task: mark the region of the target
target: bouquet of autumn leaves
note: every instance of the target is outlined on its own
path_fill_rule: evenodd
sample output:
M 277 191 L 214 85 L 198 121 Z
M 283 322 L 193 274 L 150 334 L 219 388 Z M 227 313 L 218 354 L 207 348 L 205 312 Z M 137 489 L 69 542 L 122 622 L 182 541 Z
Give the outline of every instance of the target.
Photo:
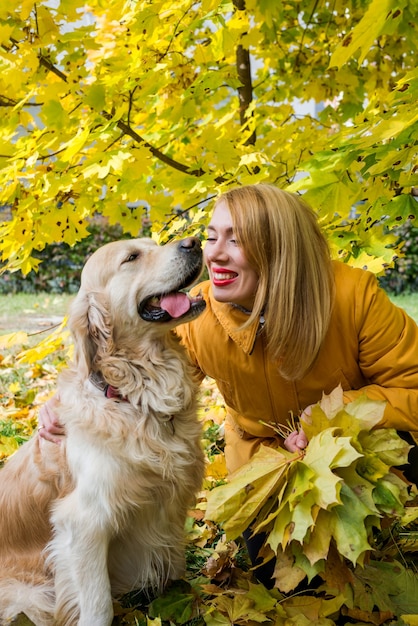
M 404 504 L 412 498 L 409 486 L 391 467 L 406 464 L 410 446 L 392 429 L 375 428 L 383 416 L 385 402 L 371 400 L 363 396 L 348 404 L 343 404 L 343 390 L 339 387 L 313 407 L 309 422 L 303 421 L 301 425 L 308 438 L 308 445 L 303 452 L 291 452 L 262 445 L 250 461 L 231 476 L 227 484 L 216 487 L 208 495 L 206 518 L 221 524 L 228 541 L 237 538 L 246 528 L 251 527 L 254 534 L 264 533 L 266 538 L 260 555 L 265 561 L 278 556 L 274 575 L 276 587 L 285 593 L 292 590 L 306 577 L 310 580 L 318 574 L 328 578 L 327 568 L 338 568 L 344 557 L 354 566 L 364 564 L 373 547 L 373 528 L 379 528 L 383 517 L 401 517 L 405 512 Z

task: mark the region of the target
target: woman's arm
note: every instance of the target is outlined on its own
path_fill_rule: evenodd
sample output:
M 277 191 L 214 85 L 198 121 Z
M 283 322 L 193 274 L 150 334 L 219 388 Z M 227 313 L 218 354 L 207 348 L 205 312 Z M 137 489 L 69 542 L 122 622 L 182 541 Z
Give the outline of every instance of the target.
M 364 393 L 372 400 L 382 400 L 387 402 L 383 420 L 380 426 L 391 427 L 399 430 L 418 431 L 418 325 L 403 310 L 393 304 L 384 291 L 380 288 L 374 276 L 367 272 L 363 276 L 358 285 L 355 315 L 359 346 L 359 367 L 369 384 L 359 389 L 344 392 L 344 399 L 349 403 Z

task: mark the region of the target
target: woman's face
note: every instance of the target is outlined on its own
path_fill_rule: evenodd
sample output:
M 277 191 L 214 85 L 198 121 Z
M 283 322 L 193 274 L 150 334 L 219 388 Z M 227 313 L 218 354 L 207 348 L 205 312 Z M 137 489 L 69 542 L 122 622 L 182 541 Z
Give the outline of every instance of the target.
M 215 208 L 212 217 L 207 229 L 207 242 L 204 249 L 204 256 L 213 288 L 213 293 L 216 300 L 222 302 L 229 302 L 237 304 L 251 310 L 253 306 L 258 282 L 258 275 L 248 262 L 241 247 L 235 236 L 230 212 L 226 202 L 221 200 Z

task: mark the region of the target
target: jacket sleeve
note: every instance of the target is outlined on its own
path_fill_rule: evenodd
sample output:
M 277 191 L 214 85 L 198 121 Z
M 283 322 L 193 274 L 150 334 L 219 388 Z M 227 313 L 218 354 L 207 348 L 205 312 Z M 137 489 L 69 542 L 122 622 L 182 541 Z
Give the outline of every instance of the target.
M 179 338 L 186 351 L 189 361 L 194 371 L 195 380 L 199 383 L 205 378 L 205 374 L 200 368 L 194 348 L 193 343 L 190 322 L 177 326 L 174 330 L 175 333 Z
M 372 399 L 385 400 L 387 404 L 381 426 L 392 427 L 399 430 L 418 431 L 418 326 L 404 311 L 392 303 L 384 291 L 379 288 L 375 276 L 365 271 L 357 287 L 357 295 L 355 305 L 355 322 L 358 334 L 359 356 L 359 367 L 369 384 L 358 390 L 345 392 L 345 399 L 350 402 L 363 393 Z

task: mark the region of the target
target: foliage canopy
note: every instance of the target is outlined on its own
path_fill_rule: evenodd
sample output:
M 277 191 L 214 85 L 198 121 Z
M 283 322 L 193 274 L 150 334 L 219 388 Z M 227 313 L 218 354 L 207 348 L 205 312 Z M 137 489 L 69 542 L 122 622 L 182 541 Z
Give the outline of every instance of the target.
M 418 0 L 289 0 L 280 3 L 269 0 L 115 0 L 109 3 L 98 0 L 17 0 L 0 6 L 0 105 L 4 112 L 0 119 L 0 205 L 10 207 L 11 215 L 0 226 L 0 248 L 4 268 L 28 272 L 40 262 L 31 253 L 61 239 L 71 245 L 87 236 L 88 218 L 97 211 L 135 236 L 141 228 L 143 209 L 149 211 L 156 237 L 162 239 L 186 230 L 198 231 L 204 222 L 211 199 L 228 186 L 268 181 L 288 189 L 306 192 L 306 199 L 318 210 L 322 225 L 328 233 L 334 254 L 349 262 L 378 271 L 393 258 L 391 229 L 418 211 L 411 191 L 417 184 L 416 148 L 418 133 L 418 71 L 416 67 Z

